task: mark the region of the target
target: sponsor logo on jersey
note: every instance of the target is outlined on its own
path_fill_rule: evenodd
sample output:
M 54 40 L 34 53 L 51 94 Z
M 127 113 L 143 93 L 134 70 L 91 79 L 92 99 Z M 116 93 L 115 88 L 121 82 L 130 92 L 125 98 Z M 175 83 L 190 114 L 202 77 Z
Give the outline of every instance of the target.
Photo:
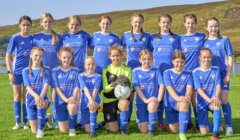
M 81 38 L 82 38 L 82 35 L 80 34 L 76 37 Z
M 136 51 L 136 48 L 135 47 L 131 47 L 131 51 Z
M 195 41 L 197 42 L 201 39 L 199 37 L 195 37 Z
M 162 48 L 158 47 L 158 52 L 161 52 Z

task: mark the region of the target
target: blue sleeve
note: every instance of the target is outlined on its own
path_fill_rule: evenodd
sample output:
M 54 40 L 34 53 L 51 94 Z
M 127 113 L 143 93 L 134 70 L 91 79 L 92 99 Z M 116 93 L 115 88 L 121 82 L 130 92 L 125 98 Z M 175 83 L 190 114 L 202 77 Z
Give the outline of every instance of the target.
M 83 90 L 86 86 L 85 82 L 84 82 L 83 78 L 79 73 L 78 78 L 78 82 L 79 80 L 81 90 Z
M 193 78 L 191 72 L 189 75 L 189 78 L 187 82 L 187 85 L 193 86 Z
M 125 47 L 126 47 L 126 40 L 125 42 L 126 38 L 125 40 L 125 34 L 123 34 L 122 37 L 122 46 Z
M 225 44 L 224 45 L 225 51 L 228 56 L 233 55 L 233 52 L 232 45 L 229 38 L 226 38 L 226 41 L 224 42 Z
M 59 34 L 58 37 L 58 41 L 56 45 L 57 51 L 58 53 L 63 45 L 63 41 L 61 36 Z
M 202 87 L 202 86 L 199 79 L 197 72 L 193 72 L 193 77 L 194 85 L 195 89 L 198 89 Z
M 220 85 L 221 87 L 221 80 L 220 71 L 218 69 L 216 76 L 217 74 L 216 78 L 217 76 L 216 81 L 217 85 Z
M 53 88 L 55 88 L 60 87 L 59 82 L 57 77 L 57 73 L 58 72 L 54 71 L 52 73 L 52 84 Z
M 31 85 L 28 78 L 29 77 L 28 72 L 26 69 L 22 71 L 22 75 L 25 88 L 26 87 Z
M 181 51 L 181 45 L 180 36 L 178 35 L 176 35 L 176 40 L 174 45 L 175 51 Z
M 148 46 L 148 50 L 151 52 L 153 52 L 154 48 L 153 49 L 153 44 L 152 44 L 154 39 L 152 35 L 149 40 Z
M 101 83 L 102 85 L 102 80 L 101 76 L 98 76 L 96 79 L 96 81 L 94 85 L 94 89 L 98 89 L 96 90 L 100 91 Z
M 161 75 L 160 71 L 157 71 L 157 76 L 158 74 L 157 78 L 158 76 L 158 85 L 164 84 L 162 75 Z
M 51 81 L 52 77 L 51 72 L 49 69 L 45 68 L 44 71 L 44 75 L 43 82 L 44 84 L 47 83 L 50 85 L 51 85 Z
M 87 47 L 91 49 L 91 37 L 86 31 L 86 35 Z
M 163 74 L 163 77 L 164 83 L 166 87 L 169 86 L 173 86 L 170 78 L 170 73 L 167 71 L 166 70 Z
M 79 83 L 78 78 L 75 78 L 74 86 L 74 90 L 76 88 L 80 88 L 80 87 Z M 76 75 L 77 77 L 77 74 Z
M 132 83 L 133 87 L 140 87 L 140 84 L 138 78 L 137 73 L 138 72 L 134 71 L 132 73 Z
M 117 35 L 116 38 L 116 43 L 115 41 L 116 44 L 121 46 L 122 42 L 121 44 L 121 40 Z
M 89 46 L 87 46 L 91 49 L 94 49 L 94 33 L 90 39 Z
M 8 46 L 6 52 L 10 54 L 12 54 L 15 49 L 15 36 L 12 36 L 10 39 L 10 40 L 8 44 Z

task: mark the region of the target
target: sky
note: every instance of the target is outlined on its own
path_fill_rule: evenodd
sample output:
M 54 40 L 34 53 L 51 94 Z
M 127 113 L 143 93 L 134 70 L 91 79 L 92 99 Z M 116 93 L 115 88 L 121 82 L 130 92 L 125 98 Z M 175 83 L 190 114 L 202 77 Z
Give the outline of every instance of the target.
M 155 7 L 159 7 L 163 6 L 174 5 L 193 4 L 211 2 L 218 1 L 222 0 L 4 0 L 1 1 L 0 16 L 0 26 L 15 24 L 17 24 L 19 19 L 22 15 L 27 15 L 34 19 L 39 18 L 41 14 L 48 12 L 52 14 L 55 19 L 59 19 L 67 17 L 71 15 L 78 15 L 95 14 L 108 12 L 115 11 L 127 10 L 144 9 Z

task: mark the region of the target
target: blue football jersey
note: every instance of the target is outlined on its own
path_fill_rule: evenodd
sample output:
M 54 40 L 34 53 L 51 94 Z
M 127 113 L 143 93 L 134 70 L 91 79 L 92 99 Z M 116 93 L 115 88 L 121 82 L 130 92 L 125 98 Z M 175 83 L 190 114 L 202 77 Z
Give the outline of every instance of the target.
M 213 39 L 209 39 L 205 41 L 204 46 L 205 47 L 210 48 L 213 54 L 212 65 L 215 66 L 219 67 L 220 71 L 223 71 L 227 69 L 227 67 L 225 61 L 225 60 L 227 56 L 233 55 L 233 51 L 231 43 L 228 37 L 222 36 L 221 38 Z
M 43 76 L 41 76 L 42 69 L 40 68 L 35 69 L 31 69 L 32 73 L 32 76 L 29 75 L 29 71 L 30 71 L 29 67 L 27 67 L 22 71 L 24 86 L 26 87 L 30 86 L 34 92 L 38 94 L 39 96 L 41 93 L 43 88 L 46 83 L 50 85 L 51 83 L 51 72 L 48 68 L 44 68 L 43 71 Z M 35 101 L 33 96 L 29 93 L 27 91 L 26 97 L 26 101 L 28 106 L 33 106 L 35 105 Z M 47 92 L 44 98 L 46 99 L 47 97 Z
M 196 32 L 196 33 L 192 35 L 188 35 L 186 34 L 182 36 L 181 37 L 181 49 L 182 51 L 185 55 L 185 65 L 184 69 L 188 71 L 192 71 L 196 68 L 199 67 L 199 54 L 202 47 L 204 46 L 205 34 L 203 33 Z
M 51 34 L 47 34 L 42 32 L 38 33 L 33 35 L 33 44 L 36 46 L 42 47 L 44 50 L 43 65 L 51 68 L 51 69 L 55 67 L 59 66 L 59 61 L 57 57 L 57 55 L 59 51 L 62 46 L 62 41 L 60 35 L 58 35 L 58 42 L 54 45 L 52 45 L 52 36 Z
M 169 69 L 165 71 L 164 71 L 163 75 L 164 83 L 166 87 L 170 86 L 173 87 L 173 88 L 178 96 L 185 96 L 187 87 L 189 84 L 189 86 L 193 86 L 193 81 L 191 72 L 183 71 L 179 73 L 174 72 L 173 69 Z M 164 102 L 165 106 L 169 106 L 172 102 L 176 102 L 176 100 L 171 96 L 167 90 L 166 91 L 164 98 Z
M 139 61 L 139 55 L 141 51 L 148 48 L 150 37 L 149 33 L 145 32 L 143 34 L 139 33 L 135 33 L 133 34 L 135 39 L 137 39 L 134 41 L 133 39 L 130 31 L 126 32 L 125 32 L 122 37 L 122 46 L 126 47 L 127 51 L 127 66 L 131 67 L 131 69 L 133 69 L 142 65 L 141 64 Z M 142 36 L 142 40 L 140 41 L 141 36 Z
M 151 35 L 149 46 L 149 48 L 152 52 L 153 50 L 154 62 L 154 67 L 159 68 L 162 74 L 166 69 L 172 68 L 173 66 L 172 61 L 173 53 L 174 55 L 175 51 L 180 50 L 180 39 L 179 35 L 175 34 L 172 36 L 169 34 L 163 34 L 160 39 L 157 39 L 157 33 Z
M 52 70 L 53 88 L 60 88 L 64 95 L 68 98 L 69 98 L 74 95 L 73 94 L 75 88 L 79 88 L 78 78 L 79 70 L 78 68 L 72 67 L 68 70 L 63 70 L 60 66 L 58 67 L 57 67 Z M 57 93 L 57 95 L 55 101 L 59 103 L 59 104 L 64 103 L 64 102 Z
M 102 32 L 95 32 L 92 37 L 91 42 L 91 47 L 94 48 L 93 55 L 96 61 L 96 68 L 95 72 L 100 73 L 102 73 L 103 68 L 107 67 L 111 62 L 111 60 L 109 58 L 109 49 L 112 45 L 116 44 L 121 45 L 121 42 L 118 36 L 119 35 L 117 35 L 113 33 L 105 34 L 100 33 Z
M 79 68 L 81 73 L 82 72 L 84 71 L 84 62 L 85 58 L 87 55 L 87 48 L 88 48 L 90 44 L 91 36 L 86 32 L 82 30 L 80 30 L 80 31 L 74 34 L 70 33 L 67 33 L 63 34 L 62 38 L 63 40 L 63 46 L 69 46 L 73 48 L 74 54 L 74 63 L 75 67 Z
M 32 36 L 31 35 L 27 36 L 23 36 L 18 33 L 19 34 L 16 34 L 11 37 L 7 48 L 6 53 L 13 55 L 12 70 L 14 71 L 12 71 L 14 75 L 20 75 L 22 74 L 22 70 L 29 65 L 30 53 L 33 46 L 32 40 Z
M 194 86 L 196 90 L 202 88 L 200 89 L 204 90 L 205 94 L 210 98 L 216 95 L 216 90 L 217 85 L 221 86 L 221 81 L 219 68 L 215 66 L 212 66 L 211 68 L 207 70 L 203 70 L 199 67 L 195 69 L 194 68 L 193 74 Z M 197 93 L 196 102 L 197 106 L 200 110 L 209 104 L 203 97 L 198 94 Z
M 84 90 L 85 86 L 89 91 L 91 96 L 93 94 L 93 90 L 96 89 L 97 89 L 99 93 L 100 92 L 100 88 L 102 83 L 102 79 L 100 74 L 96 73 L 95 73 L 92 75 L 88 75 L 84 72 L 78 75 L 78 80 L 80 84 L 80 88 L 83 94 L 82 93 L 81 100 L 81 105 L 86 108 L 87 108 L 88 100 L 88 99 L 85 93 L 84 94 Z M 95 100 L 100 100 L 100 96 L 98 93 Z
M 163 80 L 162 76 L 160 72 L 157 68 L 151 68 L 148 70 L 143 70 L 139 67 L 137 68 L 135 68 L 132 73 L 132 82 L 134 87 L 139 87 L 143 93 L 144 95 L 147 99 L 151 97 L 158 97 L 158 93 L 159 87 L 162 83 L 163 85 Z M 136 104 L 144 104 L 144 103 L 141 98 L 140 98 L 137 93 L 136 98 Z

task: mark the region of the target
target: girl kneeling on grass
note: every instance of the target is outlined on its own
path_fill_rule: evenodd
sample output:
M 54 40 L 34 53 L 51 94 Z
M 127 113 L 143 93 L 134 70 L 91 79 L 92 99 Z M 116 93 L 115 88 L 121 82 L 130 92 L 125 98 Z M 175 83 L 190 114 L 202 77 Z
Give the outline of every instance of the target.
M 128 120 L 129 116 L 129 98 L 125 99 L 119 99 L 115 96 L 114 92 L 116 79 L 121 75 L 123 75 L 127 77 L 127 79 L 131 81 L 132 76 L 131 69 L 128 67 L 122 64 L 121 63 L 122 52 L 120 47 L 117 45 L 115 45 L 109 48 L 109 59 L 110 57 L 112 63 L 106 68 L 104 69 L 102 74 L 103 80 L 103 89 L 101 93 L 101 95 L 103 102 L 103 109 L 104 119 L 106 123 L 108 129 L 112 132 L 117 132 L 119 129 L 118 122 L 119 120 L 120 130 L 122 135 L 126 135 L 128 134 L 127 129 Z M 118 116 L 117 112 L 120 111 L 120 115 L 118 118 Z M 130 85 L 130 89 L 132 89 L 131 87 Z
M 197 108 L 197 114 L 199 122 L 200 131 L 203 135 L 209 132 L 208 113 L 209 110 L 213 112 L 213 135 L 210 140 L 218 140 L 219 138 L 219 128 L 221 124 L 221 105 L 220 101 L 221 85 L 221 77 L 220 73 L 219 68 L 215 66 L 211 66 L 212 57 L 212 53 L 210 49 L 206 48 L 202 48 L 200 52 L 200 56 L 199 57 L 201 65 L 200 67 L 196 68 L 193 72 L 194 85 L 197 92 L 196 102 Z
M 86 57 L 84 66 L 85 70 L 86 71 L 78 75 L 78 80 L 83 93 L 81 99 L 81 121 L 85 126 L 85 130 L 86 132 L 90 132 L 90 137 L 92 138 L 96 136 L 95 131 L 97 123 L 96 124 L 97 116 L 97 111 L 100 106 L 101 106 L 101 102 L 99 94 L 98 95 L 102 81 L 101 75 L 97 73 L 94 73 L 96 66 L 95 59 L 92 57 Z
M 43 48 L 37 47 L 33 47 L 31 51 L 30 58 L 29 67 L 25 68 L 22 73 L 23 77 L 24 85 L 26 87 L 27 91 L 26 97 L 27 99 L 27 113 L 31 128 L 32 133 L 37 133 L 37 138 L 42 138 L 44 135 L 43 131 L 46 123 L 45 119 L 46 111 L 50 103 L 47 95 L 48 89 L 49 84 L 51 84 L 51 74 L 49 69 L 43 67 L 42 61 L 43 59 L 43 55 L 44 51 Z
M 164 70 L 163 77 L 165 86 L 167 90 L 164 98 L 164 103 L 166 111 L 166 120 L 168 127 L 171 131 L 175 133 L 179 131 L 179 139 L 181 140 L 185 140 L 187 139 L 186 135 L 185 135 L 188 122 L 189 108 L 189 104 L 191 100 L 191 97 L 193 89 L 193 83 L 192 76 L 191 72 L 188 72 L 184 71 L 185 58 L 184 54 L 180 51 L 176 51 L 174 55 L 172 60 L 173 64 L 174 67 L 165 71 Z
M 60 63 L 60 66 L 53 69 L 52 75 L 53 81 L 53 87 L 56 89 L 57 93 L 55 102 L 56 106 L 56 112 L 59 128 L 61 132 L 67 132 L 69 129 L 69 136 L 75 136 L 75 128 L 77 117 L 77 109 L 80 95 L 79 88 L 78 79 L 77 77 L 79 73 L 79 71 L 77 68 L 73 67 L 73 52 L 71 48 L 72 47 L 65 47 L 61 48 L 58 55 Z
M 136 105 L 137 121 L 139 125 L 139 128 L 140 132 L 144 133 L 149 132 L 150 137 L 155 136 L 154 130 L 155 132 L 155 124 L 157 120 L 157 111 L 159 104 L 160 100 L 161 101 L 164 94 L 164 89 L 163 80 L 160 72 L 159 69 L 151 67 L 152 65 L 153 57 L 151 53 L 147 50 L 142 50 L 139 56 L 139 60 L 141 64 L 141 66 L 133 70 L 133 84 L 134 88 L 137 93 L 136 100 L 135 99 Z

